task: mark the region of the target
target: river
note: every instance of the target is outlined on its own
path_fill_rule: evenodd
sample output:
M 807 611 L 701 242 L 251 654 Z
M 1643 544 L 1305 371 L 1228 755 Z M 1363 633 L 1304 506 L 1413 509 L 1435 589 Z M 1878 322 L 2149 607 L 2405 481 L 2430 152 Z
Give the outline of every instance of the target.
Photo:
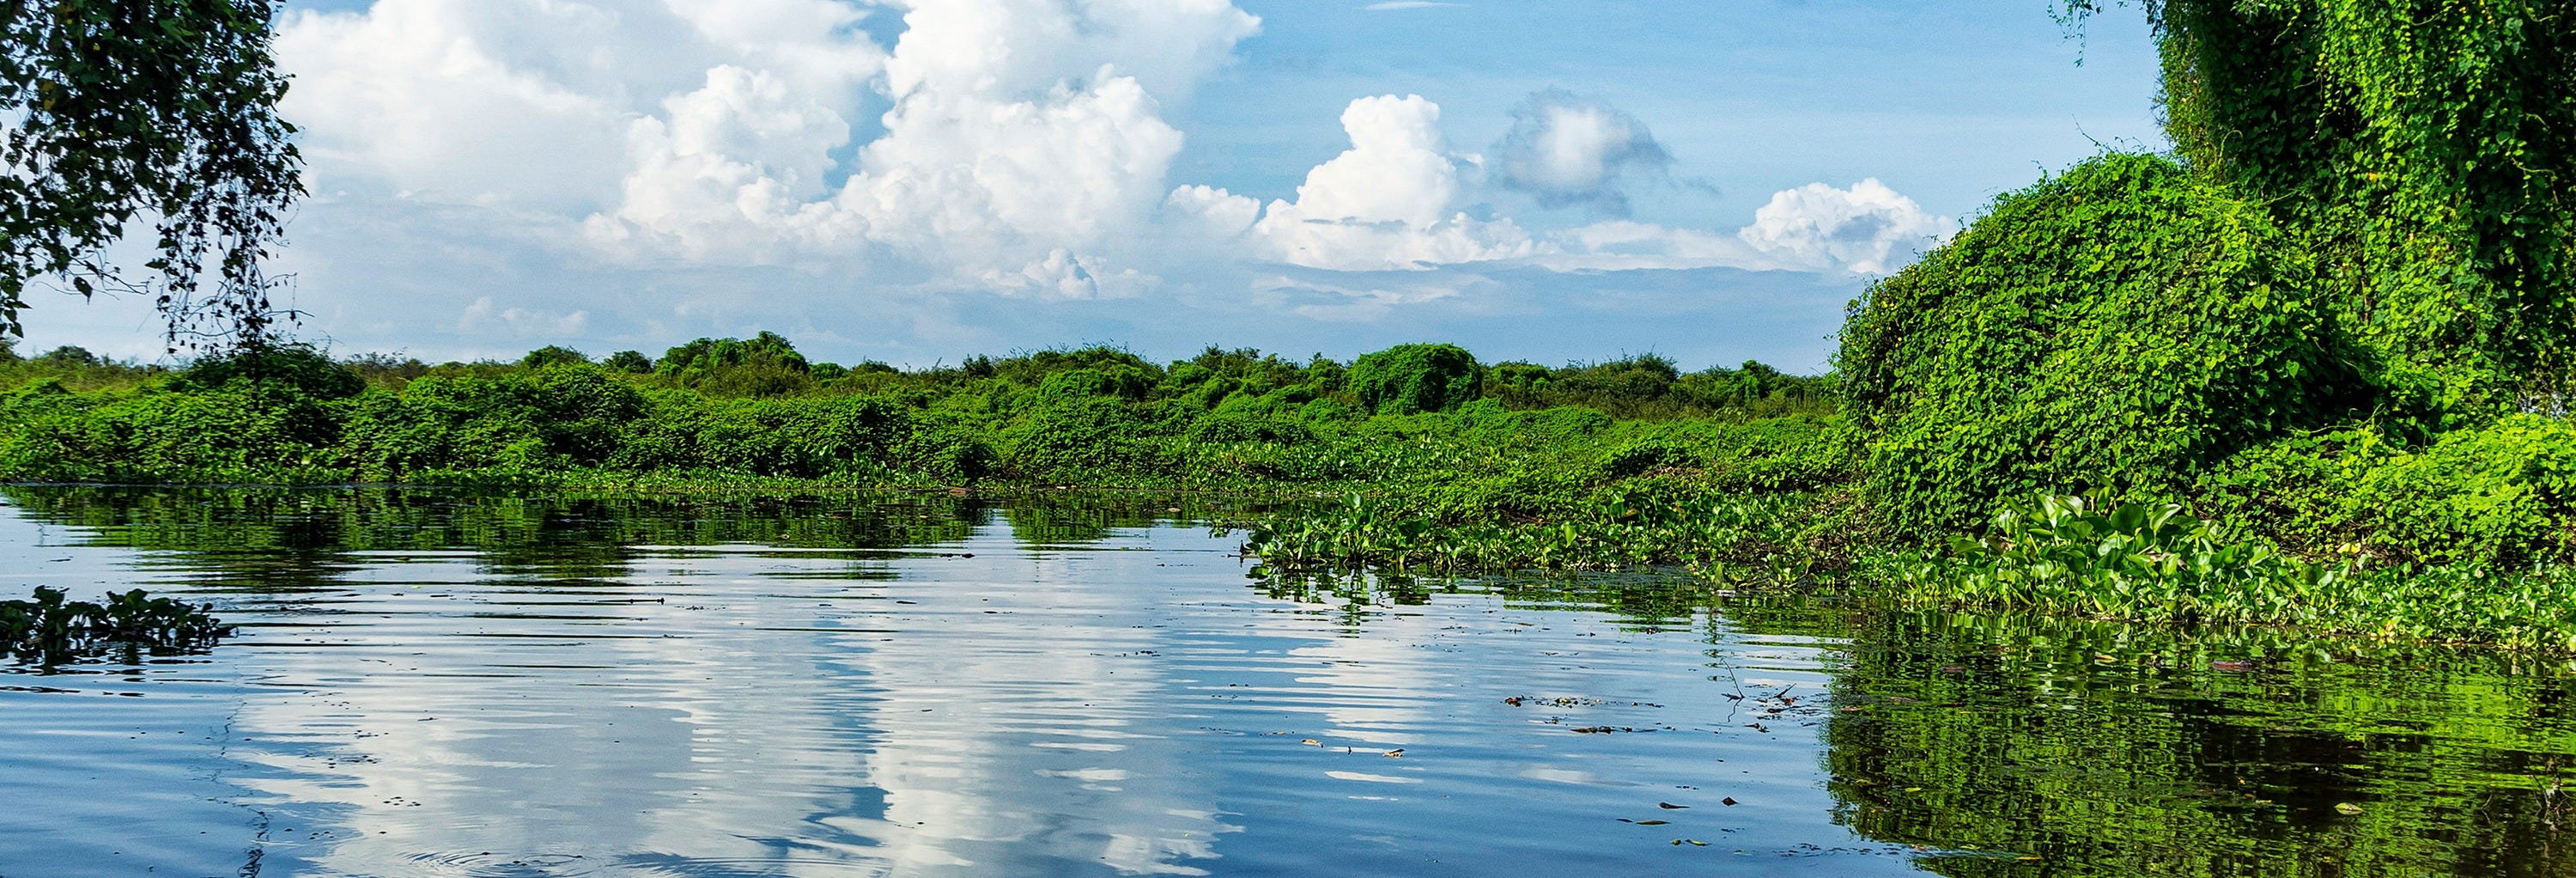
M 82 599 L 135 586 L 212 605 L 242 631 L 208 652 L 0 670 L 0 877 L 52 876 L 1831 875 L 2576 875 L 2561 777 L 2576 766 L 2568 665 L 2514 654 L 2311 641 L 2283 632 L 2187 631 L 1895 610 L 1824 598 L 1732 598 L 1680 577 L 1292 582 L 1257 579 L 1206 509 L 1133 497 L 612 497 L 376 489 L 139 489 L 8 486 L 0 498 L 0 599 L 55 585 Z

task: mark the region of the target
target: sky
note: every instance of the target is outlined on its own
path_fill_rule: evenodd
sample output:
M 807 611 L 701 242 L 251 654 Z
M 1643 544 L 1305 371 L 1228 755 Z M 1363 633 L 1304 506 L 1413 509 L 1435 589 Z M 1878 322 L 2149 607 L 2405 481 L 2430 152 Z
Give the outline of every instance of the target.
M 1825 370 L 1846 302 L 1954 233 L 1996 196 L 2108 149 L 2165 149 L 2154 119 L 2155 56 L 2137 10 L 2098 17 L 2072 37 L 2038 0 L 1906 4 L 1811 0 L 1393 0 L 376 0 L 286 4 L 275 44 L 310 188 L 274 266 L 303 335 L 339 352 L 510 359 L 542 345 L 654 354 L 692 339 L 780 331 L 815 360 L 927 366 L 978 354 L 1108 343 L 1163 361 L 1214 345 L 1344 359 L 1407 341 L 1455 341 L 1485 360 L 1560 364 L 1655 352 L 1693 369 L 1757 359 L 1797 373 Z M 24 351 L 69 344 L 149 362 L 164 359 L 149 303 L 32 293 Z

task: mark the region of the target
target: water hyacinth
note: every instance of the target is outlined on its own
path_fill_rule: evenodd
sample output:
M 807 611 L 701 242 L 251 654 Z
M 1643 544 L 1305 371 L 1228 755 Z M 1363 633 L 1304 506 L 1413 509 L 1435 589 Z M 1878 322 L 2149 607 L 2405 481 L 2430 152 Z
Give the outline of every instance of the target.
M 2132 621 L 2283 626 L 2341 635 L 2576 651 L 2576 584 L 2561 565 L 2515 570 L 2407 564 L 2376 566 L 2361 557 L 2326 562 L 2295 557 L 2225 522 L 2195 518 L 2173 504 L 2113 504 L 2083 497 L 2042 495 L 1998 512 L 1987 535 L 1956 538 L 1946 551 L 1885 556 L 1872 564 L 1898 600 L 1919 605 L 2027 609 Z
M 208 648 L 235 630 L 200 607 L 166 597 L 151 597 L 141 589 L 109 594 L 104 603 L 67 600 L 64 590 L 39 586 L 31 600 L 0 601 L 0 651 L 15 659 L 48 665 L 118 650 L 158 654 Z

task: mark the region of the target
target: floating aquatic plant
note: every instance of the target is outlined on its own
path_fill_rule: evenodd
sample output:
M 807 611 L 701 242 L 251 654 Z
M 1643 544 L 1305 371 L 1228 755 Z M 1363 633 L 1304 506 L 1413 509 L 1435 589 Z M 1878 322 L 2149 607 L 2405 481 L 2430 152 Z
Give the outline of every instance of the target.
M 39 586 L 32 600 L 0 601 L 0 647 L 13 659 L 49 664 L 121 650 L 160 653 L 209 648 L 236 629 L 208 613 L 204 607 L 165 597 L 152 597 L 140 589 L 108 594 L 104 603 L 67 600 L 64 590 Z

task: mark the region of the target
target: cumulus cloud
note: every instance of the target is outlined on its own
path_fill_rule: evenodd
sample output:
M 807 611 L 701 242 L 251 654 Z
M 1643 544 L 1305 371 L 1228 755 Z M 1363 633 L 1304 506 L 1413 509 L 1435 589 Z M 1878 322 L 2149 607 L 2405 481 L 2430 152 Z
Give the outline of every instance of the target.
M 1390 95 L 1355 99 L 1340 117 L 1353 147 L 1309 172 L 1294 201 L 1274 200 L 1251 228 L 1264 257 L 1303 267 L 1350 271 L 1412 269 L 1531 255 L 1535 246 L 1530 236 L 1509 219 L 1481 220 L 1454 209 L 1460 187 L 1458 167 L 1446 151 L 1437 105 L 1417 95 L 1402 97 Z M 1211 208 L 1240 216 L 1241 202 L 1215 201 Z
M 595 308 L 612 331 L 686 335 L 657 321 L 745 326 L 764 289 L 797 289 L 803 305 L 838 314 L 836 297 L 971 290 L 1047 300 L 1136 297 L 1277 302 L 1277 312 L 1336 322 L 1468 307 L 1509 292 L 1477 278 L 1499 271 L 1739 268 L 1880 273 L 1956 226 L 1870 179 L 1845 190 L 1817 184 L 1780 193 L 1744 227 L 1688 228 L 1627 221 L 1629 196 L 1670 178 L 1672 157 L 1634 115 L 1557 90 L 1530 95 L 1488 158 L 1454 151 L 1437 104 L 1419 95 L 1358 97 L 1338 117 L 1349 147 L 1308 170 L 1294 192 L 1241 192 L 1169 178 L 1186 136 L 1168 119 L 1261 25 L 1229 0 L 545 0 L 378 0 L 357 11 L 291 13 L 277 37 L 280 64 L 299 77 L 286 109 L 303 128 L 320 203 L 348 219 L 363 201 L 385 234 L 419 234 L 407 249 L 443 279 L 468 266 L 554 265 L 636 279 L 665 298 L 636 303 L 451 301 L 457 332 L 496 339 L 584 332 Z M 1528 228 L 1489 205 L 1498 187 L 1612 219 L 1575 229 Z M 1440 5 L 1379 2 L 1376 10 Z
M 1711 268 L 1883 275 L 1902 267 L 1917 253 L 1939 245 L 1960 228 L 1956 220 L 1934 214 L 1873 178 L 1843 190 L 1820 182 L 1775 193 L 1747 225 L 1730 233 L 1680 228 L 1622 220 L 1601 222 L 1555 233 L 1551 248 L 1532 261 L 1557 271 L 1669 270 Z
M 685 253 L 701 261 L 777 262 L 777 248 L 851 258 L 878 251 L 910 262 L 944 268 L 959 282 L 1007 292 L 1057 296 L 1117 295 L 1152 282 L 1133 268 L 1097 269 L 1115 235 L 1147 221 L 1183 137 L 1161 118 L 1161 95 L 1186 95 L 1197 81 L 1230 58 L 1233 45 L 1257 30 L 1257 20 L 1223 0 L 952 0 L 914 6 L 905 17 L 906 29 L 883 64 L 883 88 L 893 104 L 881 117 L 885 133 L 859 150 L 856 169 L 835 191 L 820 194 L 807 186 L 849 136 L 849 126 L 825 106 L 788 106 L 791 95 L 747 102 L 726 97 L 710 102 L 719 119 L 745 106 L 776 124 L 787 147 L 770 156 L 721 144 L 676 144 L 650 119 L 637 123 L 632 135 L 636 166 L 619 209 L 592 219 L 593 238 L 615 245 Z M 682 123 L 694 107 L 674 101 L 665 127 Z
M 1608 105 L 1553 89 L 1531 94 L 1513 113 L 1515 123 L 1494 147 L 1494 179 L 1503 186 L 1533 194 L 1547 207 L 1587 205 L 1614 216 L 1628 216 L 1629 200 L 1621 185 L 1630 174 L 1664 176 L 1672 157 L 1638 118 Z
M 289 114 L 307 125 L 309 146 L 335 171 L 377 176 L 408 193 L 448 200 L 555 211 L 580 220 L 586 239 L 616 257 L 701 265 L 923 265 L 962 284 L 1050 294 L 1099 294 L 1102 277 L 1145 283 L 1142 274 L 1082 268 L 1161 206 L 1166 173 L 1183 137 L 1160 117 L 1165 101 L 1183 100 L 1259 23 L 1227 0 L 920 0 L 904 5 L 904 30 L 889 51 L 858 26 L 872 10 L 842 0 L 744 0 L 719 4 L 667 4 L 638 0 L 567 0 L 535 5 L 494 0 L 380 0 L 365 11 L 295 14 L 280 31 L 280 63 L 301 76 Z M 851 150 L 872 112 L 882 132 Z
M 1752 223 L 1739 231 L 1738 238 L 1785 267 L 1882 275 L 1899 267 L 1914 255 L 1937 245 L 1959 230 L 1953 218 L 1931 214 L 1912 200 L 1871 177 L 1842 190 L 1820 182 L 1778 192 L 1756 212 Z

